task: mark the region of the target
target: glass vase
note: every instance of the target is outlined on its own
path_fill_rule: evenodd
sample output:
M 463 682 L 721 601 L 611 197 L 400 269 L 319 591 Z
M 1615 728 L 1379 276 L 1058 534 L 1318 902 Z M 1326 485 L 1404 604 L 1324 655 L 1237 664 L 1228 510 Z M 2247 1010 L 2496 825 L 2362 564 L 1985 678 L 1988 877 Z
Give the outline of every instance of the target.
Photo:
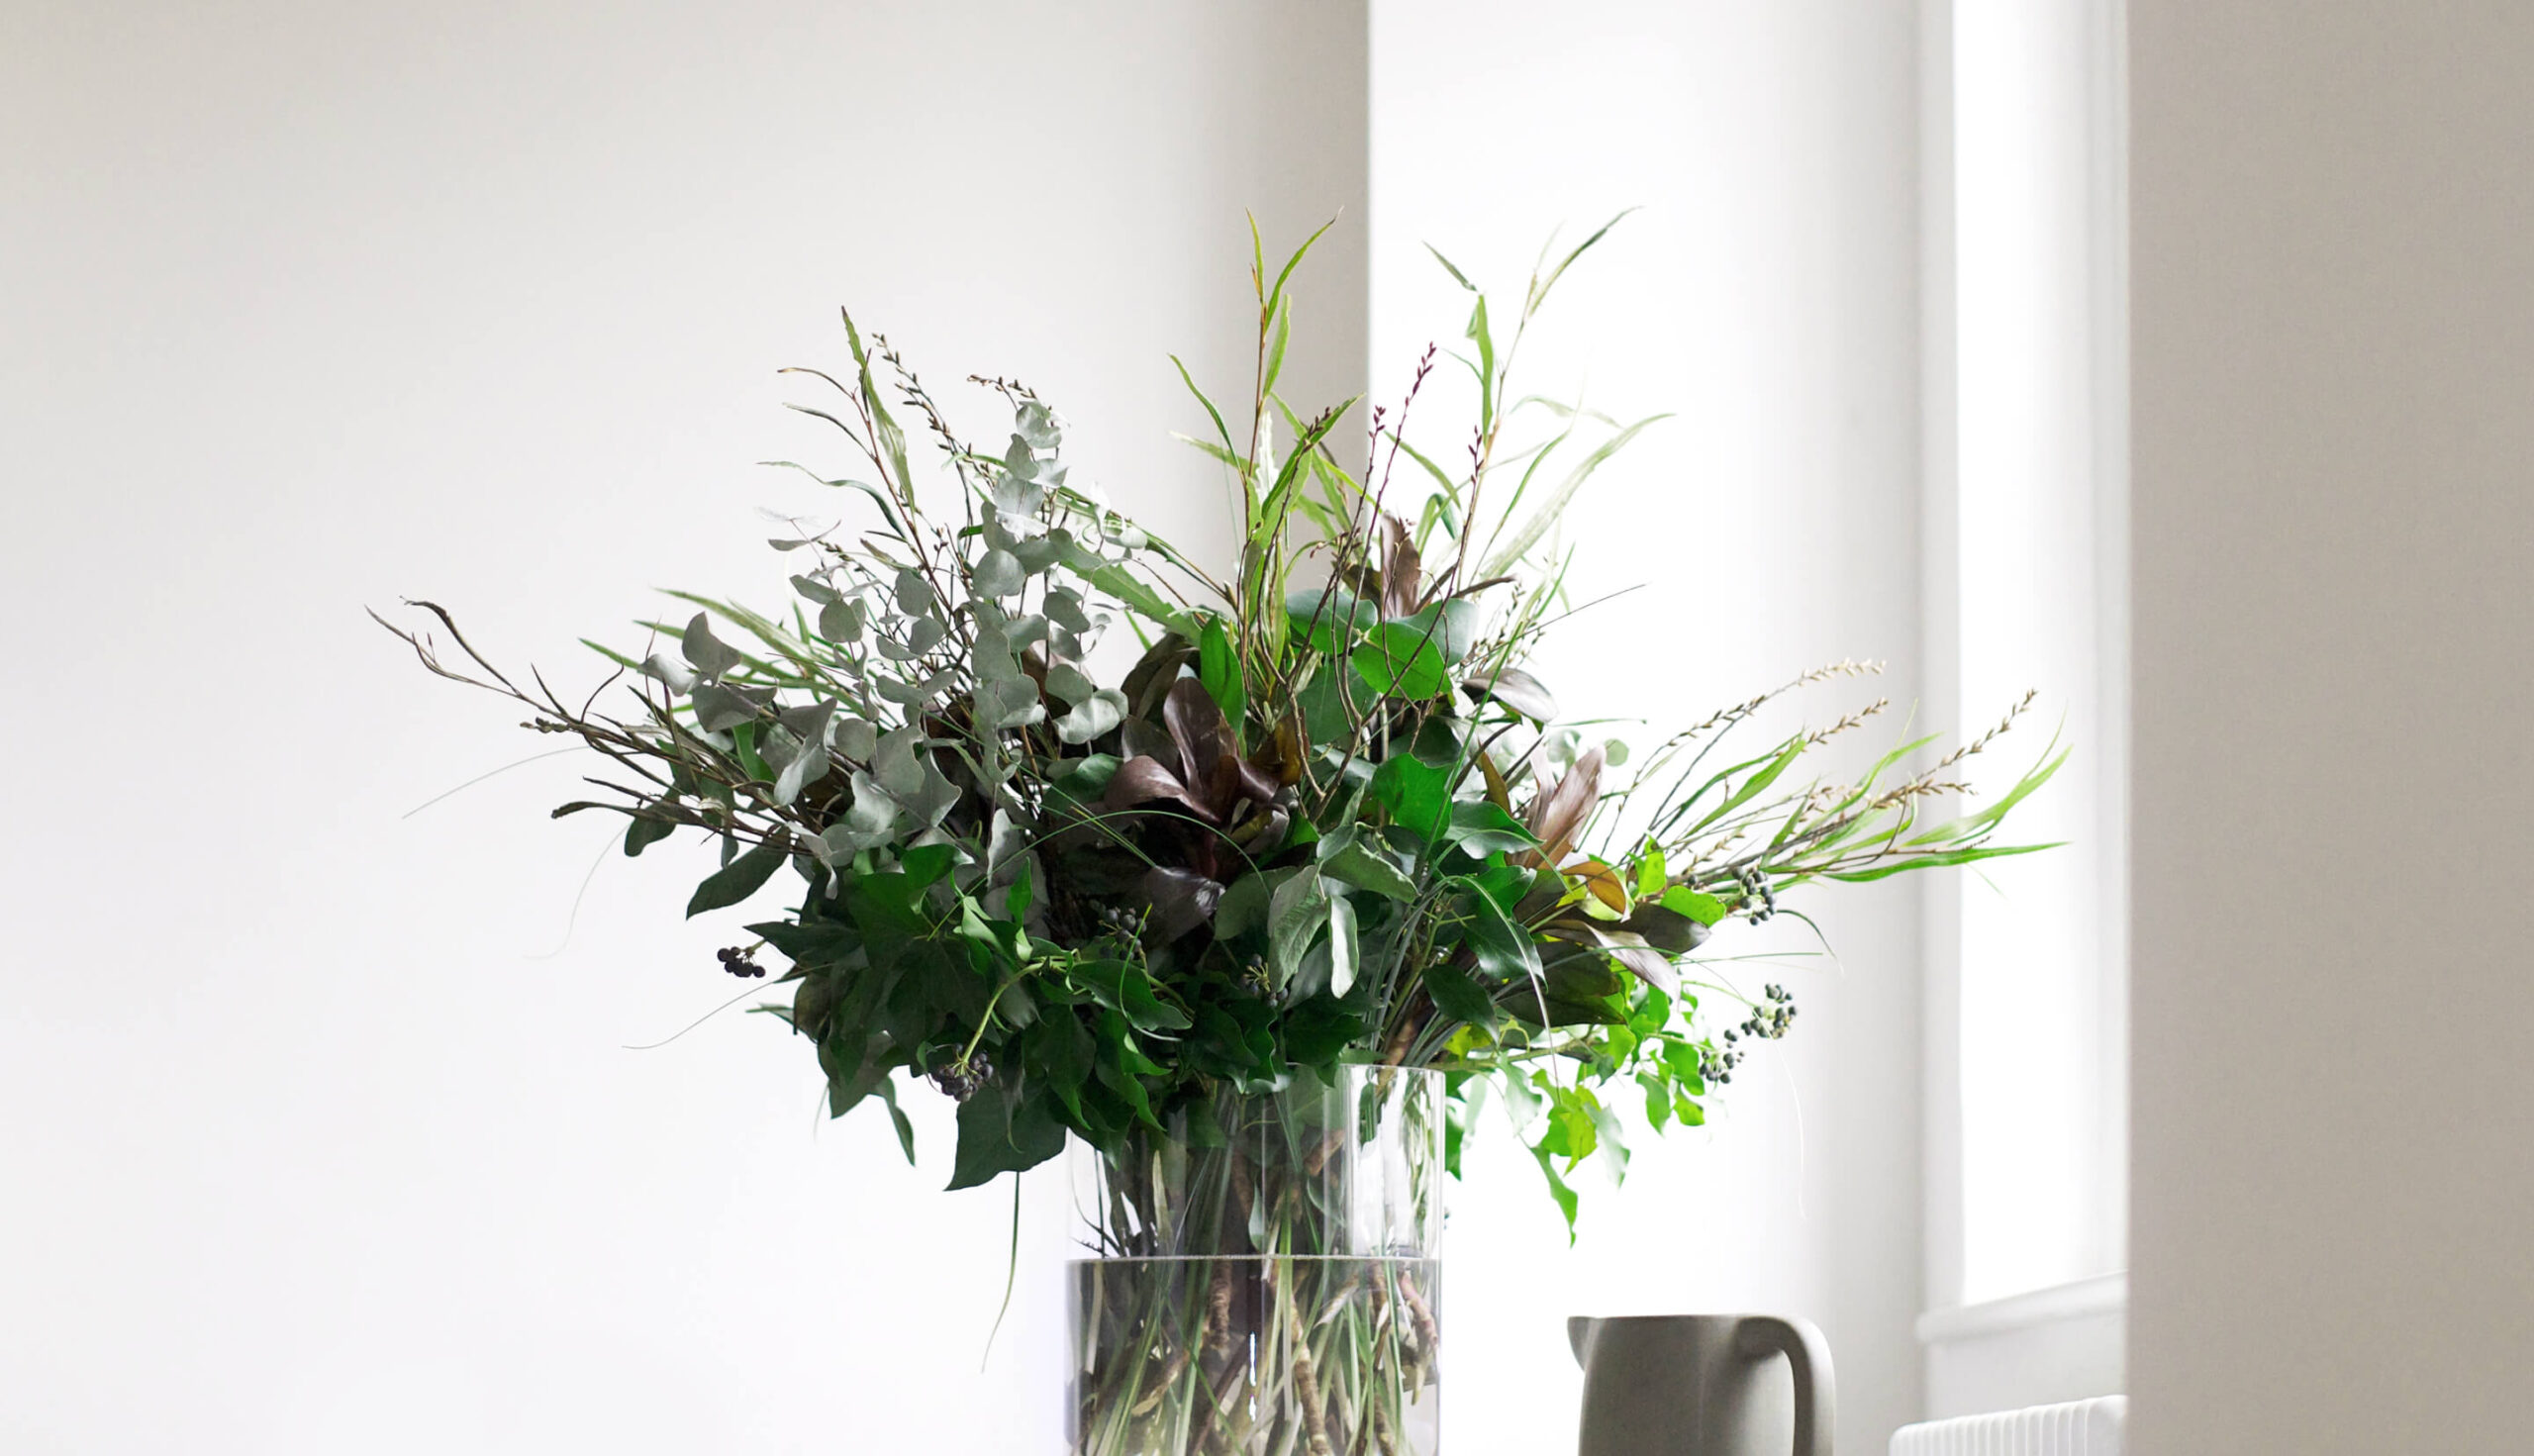
M 1219 1097 L 1170 1117 L 1166 1133 L 1142 1132 L 1115 1155 L 1076 1142 L 1071 1155 L 1075 1195 L 1095 1256 L 1071 1264 L 1072 1451 L 1081 1456 L 1430 1456 L 1439 1450 L 1439 1242 L 1444 1090 L 1438 1073 L 1341 1066 L 1328 1083 L 1305 1074 L 1283 1092 Z

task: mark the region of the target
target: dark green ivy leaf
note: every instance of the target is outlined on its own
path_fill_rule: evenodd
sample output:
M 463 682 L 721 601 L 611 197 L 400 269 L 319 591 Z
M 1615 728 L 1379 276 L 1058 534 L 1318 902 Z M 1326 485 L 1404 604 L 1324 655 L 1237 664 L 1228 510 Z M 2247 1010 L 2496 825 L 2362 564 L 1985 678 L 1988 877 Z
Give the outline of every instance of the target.
M 1124 960 L 1094 960 L 1077 963 L 1070 971 L 1071 982 L 1107 1006 L 1121 1013 L 1140 1031 L 1185 1030 L 1191 1023 L 1187 1014 L 1159 1000 L 1148 974 L 1140 967 Z
M 1035 1089 L 1024 1089 L 1017 1095 L 999 1082 L 989 1082 L 960 1104 L 957 1119 L 957 1141 L 950 1190 L 980 1186 L 1007 1172 L 1021 1172 L 1059 1155 L 1065 1146 L 1064 1130 Z
M 927 887 L 939 881 L 957 859 L 959 852 L 955 846 L 945 843 L 937 843 L 910 847 L 901 851 L 899 856 L 901 868 L 911 883 L 918 888 Z
M 917 1164 L 914 1129 L 910 1118 L 897 1102 L 894 1080 L 884 1078 L 874 1090 L 885 1104 L 905 1156 L 911 1168 Z
M 832 965 L 863 946 L 863 937 L 853 925 L 842 922 L 821 920 L 803 923 L 772 922 L 750 924 L 744 928 L 763 938 L 796 965 Z
M 1284 1017 L 1282 1026 L 1286 1057 L 1297 1064 L 1315 1068 L 1330 1066 L 1343 1048 L 1366 1029 L 1361 1018 L 1341 1004 L 1329 998 L 1319 998 L 1294 1006 Z

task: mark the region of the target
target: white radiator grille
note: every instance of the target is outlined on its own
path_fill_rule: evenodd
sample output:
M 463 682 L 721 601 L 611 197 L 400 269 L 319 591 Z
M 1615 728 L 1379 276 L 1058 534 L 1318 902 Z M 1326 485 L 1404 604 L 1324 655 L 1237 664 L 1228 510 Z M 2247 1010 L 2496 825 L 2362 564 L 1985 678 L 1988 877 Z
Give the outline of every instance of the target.
M 1906 1426 L 1894 1434 L 1889 1456 L 2121 1456 L 2125 1398 L 2116 1396 L 2068 1404 L 2039 1407 L 2011 1412 L 1956 1418 Z

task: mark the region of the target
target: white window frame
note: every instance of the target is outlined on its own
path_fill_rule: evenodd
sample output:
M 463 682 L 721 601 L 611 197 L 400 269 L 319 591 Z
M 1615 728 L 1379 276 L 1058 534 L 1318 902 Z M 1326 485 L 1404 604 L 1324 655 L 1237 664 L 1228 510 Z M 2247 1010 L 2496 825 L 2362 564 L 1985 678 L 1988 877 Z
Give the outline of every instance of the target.
M 1923 509 L 1927 706 L 1931 721 L 1977 731 L 2024 685 L 2044 689 L 2043 705 L 1975 780 L 1992 784 L 2027 762 L 2035 740 L 2063 727 L 2077 754 L 2017 826 L 2073 841 L 2054 864 L 2005 862 L 1991 876 L 1932 877 L 1926 891 L 1926 1312 L 1920 1320 L 1930 1415 L 1944 1416 L 2112 1393 L 2122 1388 L 2126 1245 L 2127 324 L 2125 18 L 2123 0 L 1925 0 L 1921 10 Z

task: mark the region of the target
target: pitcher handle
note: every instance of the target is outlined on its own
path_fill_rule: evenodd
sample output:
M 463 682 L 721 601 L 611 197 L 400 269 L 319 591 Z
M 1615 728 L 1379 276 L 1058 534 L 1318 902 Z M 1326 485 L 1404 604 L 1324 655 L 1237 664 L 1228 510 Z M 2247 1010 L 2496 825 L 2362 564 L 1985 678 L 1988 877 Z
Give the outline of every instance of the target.
M 1774 1353 L 1786 1355 L 1793 1369 L 1795 1401 L 1794 1456 L 1831 1456 L 1835 1401 L 1833 1368 L 1826 1338 L 1810 1321 L 1764 1315 L 1745 1315 L 1735 1328 L 1735 1347 L 1743 1356 L 1755 1358 Z

